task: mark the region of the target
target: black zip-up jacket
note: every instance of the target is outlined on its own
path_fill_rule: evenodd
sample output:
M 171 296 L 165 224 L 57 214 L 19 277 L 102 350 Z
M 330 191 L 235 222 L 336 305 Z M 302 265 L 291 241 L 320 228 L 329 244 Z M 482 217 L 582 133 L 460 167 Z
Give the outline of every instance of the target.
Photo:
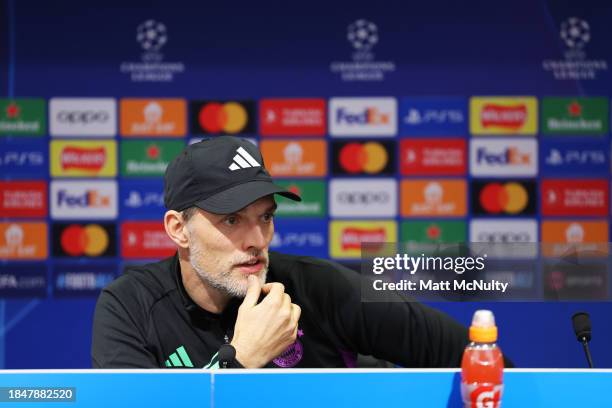
M 333 262 L 315 258 L 294 256 L 271 252 L 267 282 L 281 282 L 294 303 L 299 305 L 302 310 L 297 341 L 280 356 L 269 363 L 266 367 L 313 367 L 320 368 L 353 366 L 357 353 L 369 355 L 406 367 L 459 367 L 464 347 L 468 342 L 467 329 L 447 315 L 418 302 L 361 303 L 360 276 L 355 272 Z M 159 262 L 131 268 L 102 291 L 96 307 L 93 331 L 92 354 L 93 366 L 99 368 L 207 367 L 214 360 L 221 345 L 231 340 L 238 309 L 242 299 L 233 299 L 221 315 L 207 312 L 194 303 L 183 286 L 177 255 Z

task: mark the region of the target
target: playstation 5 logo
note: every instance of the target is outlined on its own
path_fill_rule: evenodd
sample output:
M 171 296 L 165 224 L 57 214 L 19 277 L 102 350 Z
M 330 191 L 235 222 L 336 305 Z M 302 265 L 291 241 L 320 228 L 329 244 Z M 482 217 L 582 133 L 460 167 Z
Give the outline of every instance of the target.
M 228 168 L 232 171 L 254 167 L 262 167 L 244 148 L 240 147 L 236 150 L 237 154 L 233 157 L 233 161 Z

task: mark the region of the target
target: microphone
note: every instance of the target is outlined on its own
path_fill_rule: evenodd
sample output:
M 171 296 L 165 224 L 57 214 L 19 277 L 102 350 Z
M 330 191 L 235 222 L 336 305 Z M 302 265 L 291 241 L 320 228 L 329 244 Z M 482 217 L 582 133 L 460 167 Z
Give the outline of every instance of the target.
M 582 343 L 589 366 L 589 368 L 593 368 L 593 364 L 589 348 L 588 343 L 591 339 L 591 323 L 589 314 L 585 312 L 576 312 L 572 317 L 572 322 L 574 331 L 576 335 L 577 340 Z

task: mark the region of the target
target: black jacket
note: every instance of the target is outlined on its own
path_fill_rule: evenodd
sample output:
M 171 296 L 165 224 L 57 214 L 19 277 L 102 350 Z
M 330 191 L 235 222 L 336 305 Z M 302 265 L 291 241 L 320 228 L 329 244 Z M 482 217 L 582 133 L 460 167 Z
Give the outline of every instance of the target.
M 357 273 L 338 264 L 320 259 L 287 255 L 271 252 L 267 281 L 283 283 L 286 291 L 301 308 L 298 339 L 283 355 L 269 363 L 267 367 L 345 367 L 354 365 L 356 353 L 373 356 L 407 367 L 458 367 L 468 338 L 466 328 L 441 312 L 416 302 L 361 303 L 360 279 Z M 178 258 L 174 256 L 159 262 L 127 269 L 125 273 L 103 290 L 98 300 L 94 319 L 92 353 L 93 366 L 99 368 L 206 367 L 224 342 L 231 341 L 236 315 L 242 299 L 234 299 L 220 316 L 203 310 L 192 301 L 183 288 Z

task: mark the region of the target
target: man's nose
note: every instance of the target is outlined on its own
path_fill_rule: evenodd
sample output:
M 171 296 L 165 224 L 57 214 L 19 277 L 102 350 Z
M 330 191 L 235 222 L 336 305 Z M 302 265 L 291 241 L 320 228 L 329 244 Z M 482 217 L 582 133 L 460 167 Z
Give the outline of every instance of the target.
M 262 226 L 258 224 L 253 224 L 246 233 L 244 239 L 244 249 L 247 250 L 251 248 L 255 248 L 259 250 L 263 249 L 267 244 L 267 239 L 266 232 Z

